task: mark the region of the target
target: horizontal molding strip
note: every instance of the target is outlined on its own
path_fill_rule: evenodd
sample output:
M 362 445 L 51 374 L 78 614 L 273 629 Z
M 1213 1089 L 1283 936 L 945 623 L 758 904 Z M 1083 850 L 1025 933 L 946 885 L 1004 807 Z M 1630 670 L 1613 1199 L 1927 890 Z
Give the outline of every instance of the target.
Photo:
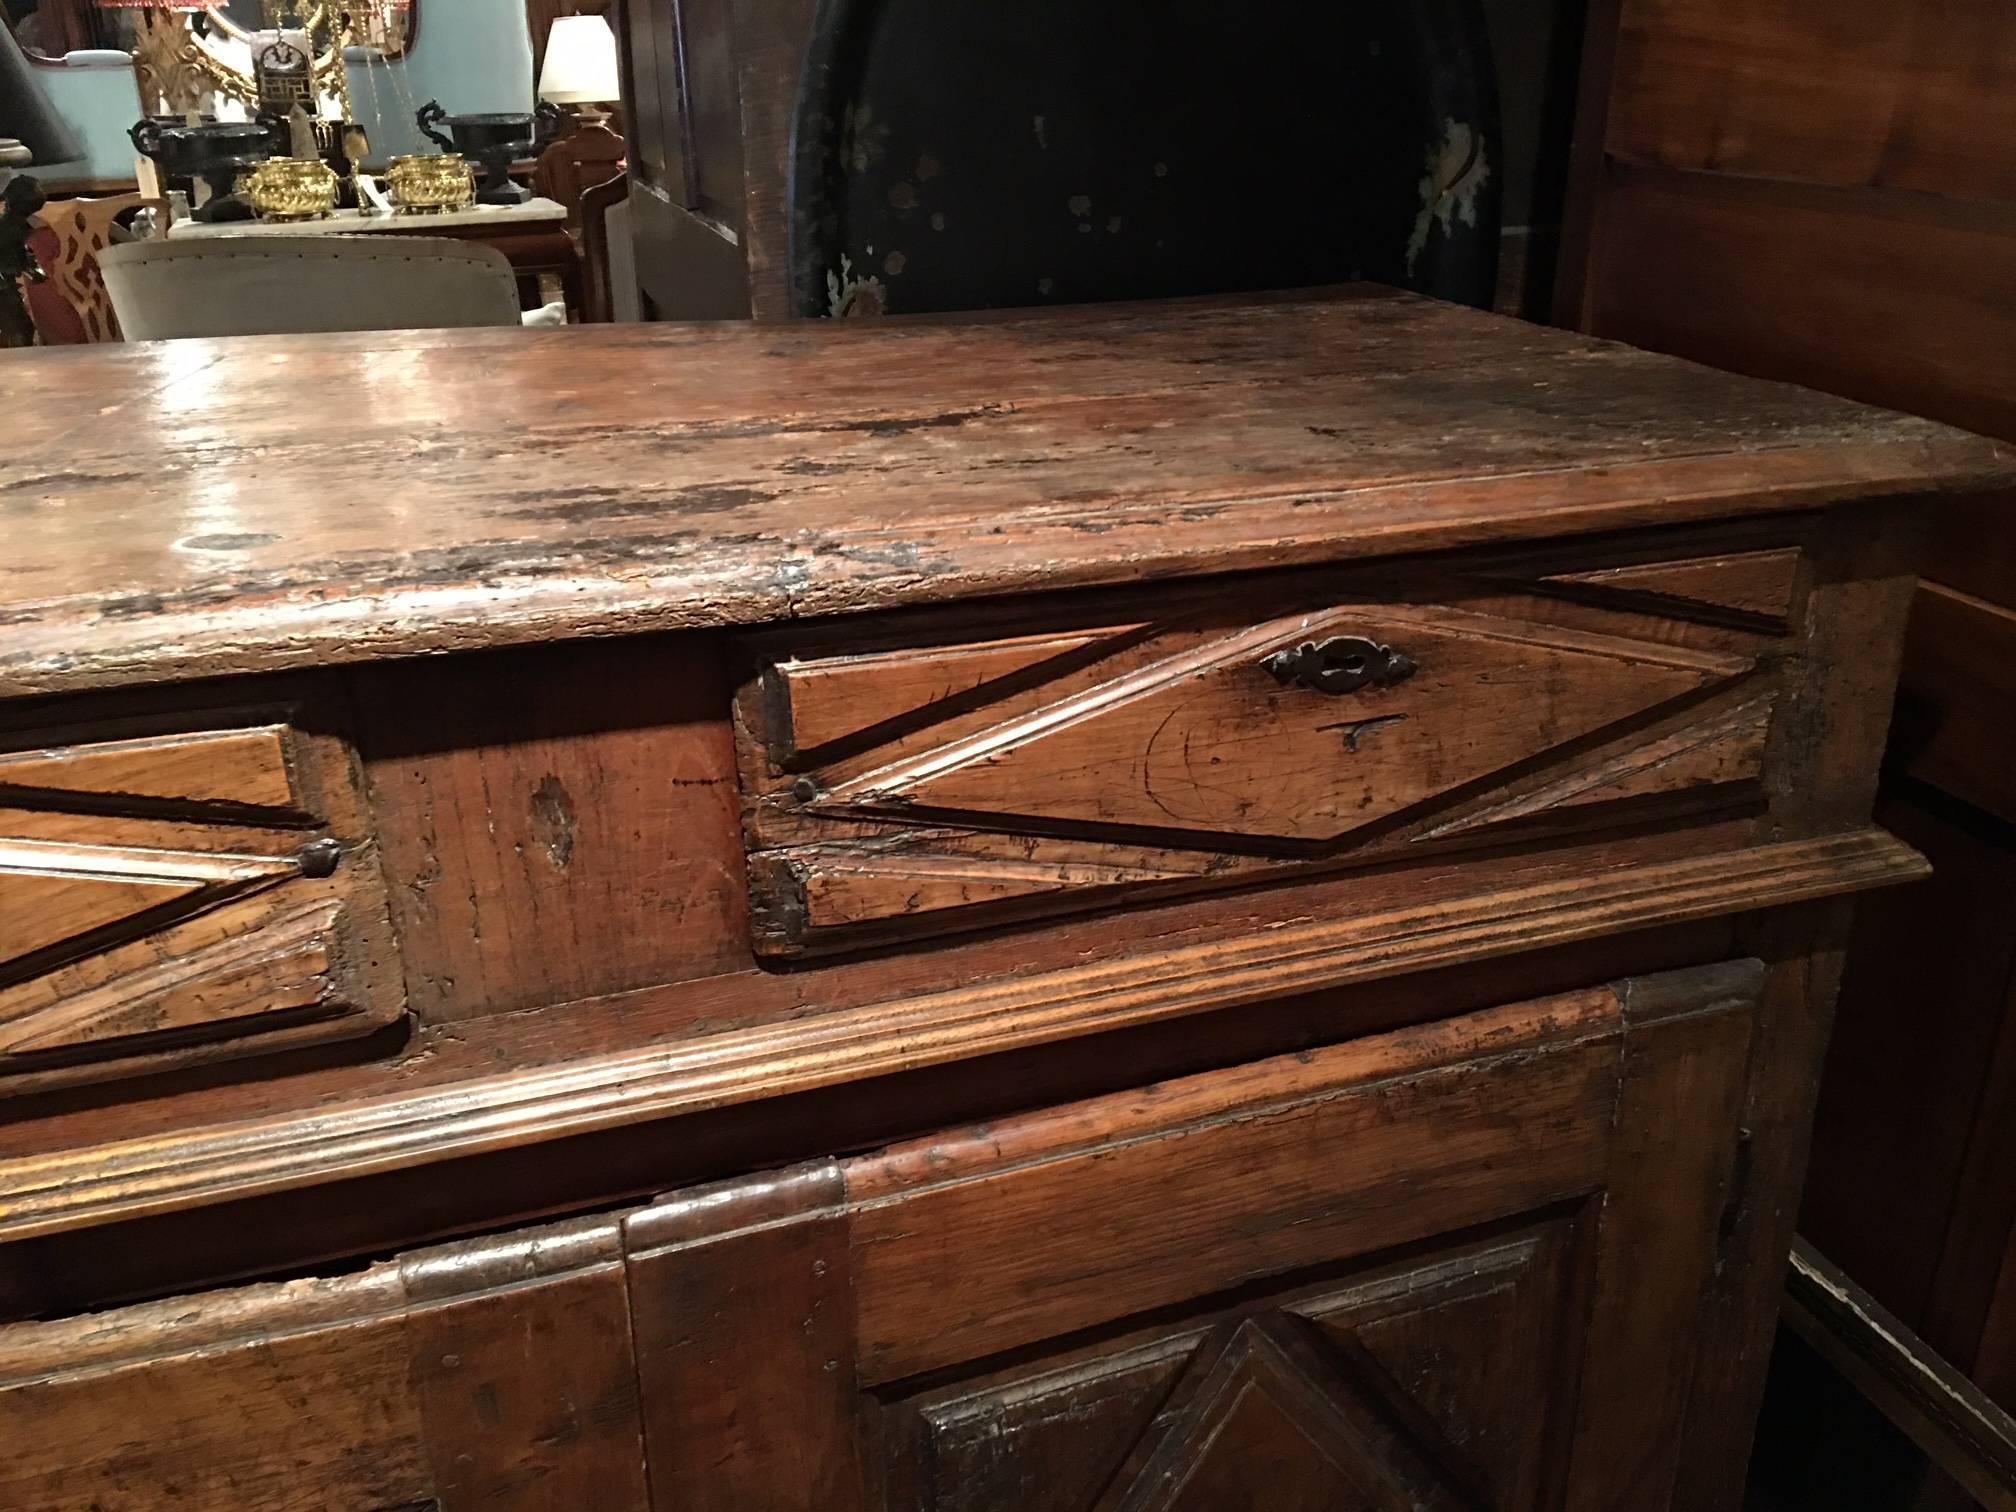
M 1847 894 L 1924 877 L 1930 869 L 1916 851 L 1878 828 L 1627 867 L 1432 903 L 1260 932 L 1239 939 L 1072 967 L 468 1082 L 456 1087 L 325 1110 L 241 1121 L 0 1162 L 0 1242 L 323 1184 L 790 1094 L 1295 994 L 1653 927 Z

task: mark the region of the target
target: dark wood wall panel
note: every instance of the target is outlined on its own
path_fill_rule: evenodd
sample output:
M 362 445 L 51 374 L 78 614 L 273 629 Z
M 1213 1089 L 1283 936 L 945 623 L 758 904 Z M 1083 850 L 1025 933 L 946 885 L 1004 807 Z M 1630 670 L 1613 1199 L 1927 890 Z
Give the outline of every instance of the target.
M 1983 199 L 2016 199 L 2016 156 L 2007 149 L 2016 132 L 2016 8 L 1995 0 L 1836 0 L 1829 4 L 1731 4 L 1724 0 L 1635 0 L 1626 6 L 1617 55 L 1608 146 L 1613 157 L 1676 167 L 1820 183 L 1891 188 Z
M 1964 1164 L 2016 964 L 2016 941 L 1994 900 L 2016 891 L 2016 857 L 1913 803 L 1890 799 L 1877 810 L 1880 821 L 1942 861 L 1933 879 L 1863 913 L 1861 966 L 1845 983 L 1814 1136 L 1820 1151 L 1805 1197 L 1805 1224 L 1829 1235 L 1830 1257 L 1889 1303 L 1906 1324 L 1926 1334 L 1942 1252 L 1936 1243 L 1898 1244 L 1897 1234 L 1933 1235 L 1943 1231 Z M 1927 938 L 1941 938 L 1947 947 L 1928 960 L 1916 946 Z M 1872 1199 L 1879 1201 L 1889 1222 L 1879 1227 L 1866 1222 Z M 1957 1355 L 1956 1339 L 1931 1341 Z
M 627 140 L 632 181 L 636 185 L 683 204 L 685 184 L 680 145 L 684 137 L 679 122 L 678 55 L 674 9 L 655 0 L 623 0 L 616 21 L 627 113 L 631 127 Z
M 1612 161 L 1606 172 L 1594 242 L 1586 324 L 1597 333 L 1761 376 L 1785 379 L 1943 418 L 1976 429 L 2016 437 L 2016 204 L 1959 203 L 1920 196 L 1757 182 L 1727 175 L 1637 168 Z
M 1627 0 L 1593 8 L 1574 183 L 1575 205 L 1555 306 L 1595 333 L 1756 375 L 1807 384 L 2016 439 L 2016 65 L 2016 9 L 2003 0 L 1755 0 Z M 1926 555 L 1891 741 L 1885 821 L 1923 847 L 1941 874 L 1930 890 L 1867 904 L 1850 950 L 1802 1222 L 1815 1242 L 2007 1405 L 2016 1405 L 2016 1121 L 2016 1014 L 2008 942 L 2016 930 L 2016 769 L 2007 752 L 2016 694 L 2016 499 L 2001 497 L 1944 513 Z

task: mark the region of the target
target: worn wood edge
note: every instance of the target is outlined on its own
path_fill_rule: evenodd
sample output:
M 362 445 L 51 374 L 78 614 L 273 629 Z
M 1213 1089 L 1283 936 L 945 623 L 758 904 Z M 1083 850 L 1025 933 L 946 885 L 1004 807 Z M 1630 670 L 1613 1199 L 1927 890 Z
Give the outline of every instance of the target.
M 1000 514 L 904 529 L 848 526 L 851 546 L 910 546 L 919 557 L 957 553 L 959 566 L 940 572 L 862 563 L 906 552 L 826 551 L 817 527 L 748 544 L 745 560 L 709 558 L 636 574 L 566 571 L 347 596 L 317 584 L 268 596 L 257 609 L 178 607 L 128 619 L 97 617 L 86 599 L 32 605 L 38 617 L 74 604 L 92 617 L 86 638 L 74 613 L 55 614 L 46 626 L 17 625 L 0 655 L 0 700 L 215 676 L 367 662 L 549 641 L 757 625 L 1007 594 L 1365 560 L 1430 551 L 1793 512 L 1878 498 L 1980 494 L 2016 486 L 2016 447 L 1957 431 L 1948 437 L 1866 445 L 1713 452 L 1608 466 L 1436 478 L 1348 489 L 1186 500 L 1237 522 L 1230 533 L 1202 537 L 1171 528 L 1167 501 L 1112 499 L 1070 508 L 1032 503 L 1004 533 Z
M 192 1307 L 189 1296 L 172 1297 L 46 1321 L 19 1322 L 0 1326 L 0 1389 L 52 1382 L 228 1348 L 252 1339 L 278 1339 L 323 1328 L 349 1326 L 398 1314 L 406 1304 L 399 1262 L 387 1259 L 353 1274 L 255 1284 L 206 1294 L 209 1307 Z
M 2016 1421 L 1801 1237 L 1794 1242 L 1784 1296 L 1784 1320 L 1882 1414 L 1990 1512 L 2016 1510 Z
M 0 1325 L 0 1391 L 28 1384 L 45 1384 L 336 1328 L 348 1328 L 432 1306 L 497 1295 L 622 1262 L 618 1225 L 605 1214 L 522 1229 L 504 1238 L 454 1242 L 380 1261 L 354 1273 L 251 1284 L 202 1294 L 204 1306 L 193 1307 L 188 1296 L 170 1297 L 57 1319 Z
M 484 1078 L 441 1091 L 213 1126 L 0 1162 L 0 1242 L 304 1187 L 740 1104 L 1301 993 L 1658 926 L 1764 909 L 1915 880 L 1930 873 L 1917 851 L 1871 826 L 1834 836 L 1633 866 L 1353 918 L 1300 923 L 1243 938 L 998 980 L 658 1047 Z
M 631 1259 L 715 1242 L 779 1226 L 841 1213 L 847 1193 L 841 1163 L 830 1158 L 751 1177 L 738 1177 L 682 1191 L 624 1218 L 625 1249 Z
M 1771 171 L 1732 171 L 1724 167 L 1704 167 L 1665 162 L 1638 149 L 1606 148 L 1604 174 L 1606 182 L 1628 190 L 1704 198 L 1774 209 L 1790 204 L 1793 208 L 1841 211 L 1864 219 L 1881 218 L 2001 235 L 2016 234 L 2016 204 L 1994 196 L 1897 187 L 1891 185 L 1841 182 Z
M 1581 1049 L 1624 1034 L 1624 1003 L 1616 987 L 1598 987 L 1478 1010 L 1471 1013 L 1062 1105 L 1033 1116 L 998 1120 L 910 1140 L 845 1162 L 850 1211 L 904 1201 L 926 1190 L 990 1181 L 1001 1175 L 1233 1120 L 1246 1123 L 1442 1070 L 1486 1071 L 1508 1060 Z
M 1755 1012 L 1769 971 L 1764 962 L 1751 956 L 1628 979 L 1615 985 L 1628 1027 L 1640 1032 L 1677 1019 L 1736 1011 Z

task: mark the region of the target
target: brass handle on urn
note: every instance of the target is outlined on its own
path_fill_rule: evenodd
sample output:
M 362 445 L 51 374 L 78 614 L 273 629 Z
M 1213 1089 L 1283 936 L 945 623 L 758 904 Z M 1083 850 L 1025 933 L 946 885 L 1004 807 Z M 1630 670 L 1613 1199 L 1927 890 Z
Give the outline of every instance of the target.
M 1349 694 L 1370 685 L 1389 686 L 1408 678 L 1418 670 L 1418 664 L 1403 651 L 1364 637 L 1340 636 L 1276 652 L 1262 659 L 1259 665 L 1284 686 L 1294 685 L 1331 695 Z

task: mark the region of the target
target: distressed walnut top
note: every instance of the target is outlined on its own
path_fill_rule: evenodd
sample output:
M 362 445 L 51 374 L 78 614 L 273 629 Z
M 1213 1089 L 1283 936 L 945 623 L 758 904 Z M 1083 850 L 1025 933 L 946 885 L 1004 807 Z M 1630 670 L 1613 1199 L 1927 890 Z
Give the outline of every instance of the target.
M 8 445 L 0 476 L 0 693 L 9 696 L 662 628 L 738 625 L 1026 589 L 1207 573 L 1787 509 L 1855 497 L 2016 484 L 2016 451 L 1935 424 L 1379 289 L 1307 297 L 1100 307 L 969 321 L 368 333 L 33 352 L 1 359 Z

